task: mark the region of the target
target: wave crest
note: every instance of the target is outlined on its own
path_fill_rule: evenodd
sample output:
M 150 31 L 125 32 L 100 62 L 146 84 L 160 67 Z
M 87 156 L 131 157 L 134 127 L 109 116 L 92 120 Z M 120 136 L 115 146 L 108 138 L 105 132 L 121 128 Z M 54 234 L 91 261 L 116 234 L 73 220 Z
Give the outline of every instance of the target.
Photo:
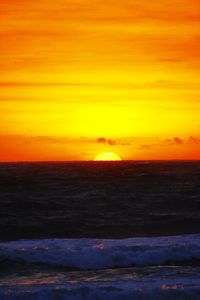
M 175 262 L 175 263 L 186 261 L 191 262 L 200 260 L 200 234 L 190 235 L 166 237 L 140 238 L 133 238 L 118 240 L 76 239 L 55 239 L 33 240 L 23 240 L 14 242 L 0 243 L 0 257 L 1 261 L 8 260 L 19 262 L 38 264 L 45 264 L 53 266 L 60 266 L 79 269 L 101 269 L 119 267 L 158 265 L 169 264 Z

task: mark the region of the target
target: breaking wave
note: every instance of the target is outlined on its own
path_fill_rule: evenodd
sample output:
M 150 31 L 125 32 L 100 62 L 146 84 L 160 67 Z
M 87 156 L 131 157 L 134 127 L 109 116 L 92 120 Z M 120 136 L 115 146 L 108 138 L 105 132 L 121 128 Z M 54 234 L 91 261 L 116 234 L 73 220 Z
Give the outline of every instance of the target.
M 119 267 L 140 266 L 163 265 L 175 263 L 188 263 L 193 262 L 197 263 L 200 259 L 200 233 L 194 235 L 190 235 L 163 237 L 139 238 L 133 238 L 118 240 L 94 239 L 54 239 L 32 240 L 24 240 L 12 242 L 0 243 L 0 258 L 1 262 L 5 260 L 13 261 L 23 263 L 40 264 L 44 264 L 52 266 L 59 266 L 83 270 L 95 270 Z

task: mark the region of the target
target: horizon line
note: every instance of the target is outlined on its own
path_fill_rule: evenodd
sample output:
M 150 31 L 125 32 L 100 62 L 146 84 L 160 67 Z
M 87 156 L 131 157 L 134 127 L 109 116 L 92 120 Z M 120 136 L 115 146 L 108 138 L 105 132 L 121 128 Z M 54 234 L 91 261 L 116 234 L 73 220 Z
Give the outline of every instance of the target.
M 90 163 L 113 163 L 134 162 L 171 162 L 169 161 L 174 162 L 178 161 L 185 162 L 200 162 L 200 159 L 126 159 L 128 160 L 125 159 L 117 161 L 107 160 L 103 161 L 85 160 L 36 160 L 38 161 L 33 160 L 29 160 L 9 161 L 0 161 L 0 164 L 13 163 L 82 163 L 86 162 Z

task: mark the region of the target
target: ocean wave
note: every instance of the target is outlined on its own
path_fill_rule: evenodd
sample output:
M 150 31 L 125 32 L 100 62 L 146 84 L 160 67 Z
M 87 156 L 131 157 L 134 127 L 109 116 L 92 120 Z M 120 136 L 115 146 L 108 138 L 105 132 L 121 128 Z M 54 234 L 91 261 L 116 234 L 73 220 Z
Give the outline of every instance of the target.
M 59 266 L 85 270 L 94 269 L 94 270 L 119 267 L 140 266 L 160 265 L 184 262 L 192 262 L 200 260 L 200 233 L 193 235 L 173 236 L 163 237 L 141 238 L 132 238 L 119 240 L 91 239 L 54 239 L 32 240 L 23 240 L 12 242 L 0 243 L 0 262 L 7 260 L 23 263 L 42 264 L 53 266 Z
M 17 286 L 0 287 L 0 299 L 3 300 L 46 300 L 44 299 L 53 300 L 57 299 L 64 300 L 92 300 L 96 299 L 109 300 L 113 299 L 118 300 L 128 300 L 132 299 L 137 300 L 145 299 L 152 300 L 158 299 L 163 300 L 171 299 L 176 300 L 181 300 L 186 299 L 199 300 L 200 290 L 198 277 L 191 282 L 186 279 L 180 284 L 178 280 L 166 281 L 160 279 L 146 282 L 142 280 L 134 281 L 122 281 L 94 283 L 80 283 L 72 282 L 60 284 L 51 284 L 47 285 L 45 284 Z

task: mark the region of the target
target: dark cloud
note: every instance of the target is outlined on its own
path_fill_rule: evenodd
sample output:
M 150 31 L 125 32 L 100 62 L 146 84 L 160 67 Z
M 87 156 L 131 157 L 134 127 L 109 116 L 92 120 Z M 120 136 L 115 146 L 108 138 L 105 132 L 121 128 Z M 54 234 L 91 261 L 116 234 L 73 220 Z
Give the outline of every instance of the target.
M 103 144 L 106 145 L 106 144 L 112 146 L 119 145 L 123 146 L 127 146 L 131 144 L 129 143 L 123 142 L 119 142 L 113 139 L 109 139 L 102 137 L 101 137 L 97 139 L 97 143 Z
M 174 140 L 174 143 L 179 145 L 184 144 L 184 141 L 178 137 L 174 137 L 173 142 Z
M 103 137 L 100 138 L 99 139 L 98 137 L 97 142 L 105 145 L 106 144 L 113 146 L 118 144 L 115 140 L 111 139 L 107 139 Z
M 189 141 L 188 139 L 189 143 L 194 144 L 199 144 L 200 142 L 200 138 L 194 137 L 190 136 L 192 137 L 189 137 Z
M 117 142 L 115 140 L 109 139 L 108 138 L 107 143 L 112 146 L 117 145 Z
M 184 144 L 184 140 L 178 137 L 175 137 L 171 139 L 167 139 L 163 142 L 170 145 L 180 145 Z
M 150 149 L 159 147 L 168 146 L 182 145 L 186 142 L 184 140 L 179 137 L 172 137 L 174 138 L 170 138 L 163 140 L 165 141 L 161 141 L 157 143 L 151 144 L 144 144 L 140 145 L 140 148 L 138 149 L 145 150 L 150 150 Z
M 99 138 L 97 140 L 98 143 L 105 144 L 107 143 L 107 139 L 103 137 Z
M 147 150 L 147 151 L 152 149 L 169 146 L 173 146 L 171 147 L 178 146 L 176 147 L 183 145 L 190 146 L 194 145 L 195 146 L 200 145 L 200 137 L 197 137 L 191 136 L 185 139 L 185 140 L 179 137 L 175 137 L 166 139 L 157 143 L 151 144 L 143 144 L 139 145 L 139 150 Z

